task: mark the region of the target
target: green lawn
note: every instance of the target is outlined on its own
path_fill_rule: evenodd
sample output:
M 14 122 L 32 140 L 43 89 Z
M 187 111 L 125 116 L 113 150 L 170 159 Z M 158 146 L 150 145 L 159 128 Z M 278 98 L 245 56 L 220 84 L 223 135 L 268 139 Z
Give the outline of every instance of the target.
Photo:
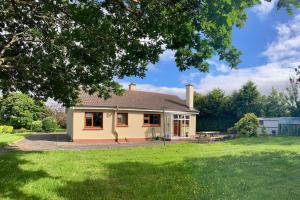
M 273 199 L 300 199 L 300 137 L 270 137 L 264 138 L 238 139 L 221 143 L 207 144 L 199 144 L 183 143 L 174 145 L 125 149 L 82 151 L 57 151 L 35 152 L 10 152 L 0 155 L 0 199 L 80 199 L 84 200 L 91 199 L 196 199 Z
M 24 132 L 26 133 L 22 133 L 6 134 L 0 134 L 0 147 L 4 147 L 8 145 L 18 141 L 31 134 L 32 133 Z

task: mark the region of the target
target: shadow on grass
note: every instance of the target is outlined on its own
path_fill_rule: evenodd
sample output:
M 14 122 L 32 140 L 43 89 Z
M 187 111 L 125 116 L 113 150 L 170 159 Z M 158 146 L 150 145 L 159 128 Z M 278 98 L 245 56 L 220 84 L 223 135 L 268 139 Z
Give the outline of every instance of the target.
M 265 137 L 263 136 L 259 136 L 261 137 L 243 138 L 238 138 L 231 140 L 226 141 L 227 143 L 235 145 L 300 145 L 300 137 L 298 136 L 269 136 Z
M 38 200 L 52 195 L 54 199 L 80 200 L 97 199 L 195 199 L 300 199 L 300 154 L 286 151 L 253 153 L 249 152 L 242 155 L 232 155 L 208 157 L 196 157 L 174 162 L 161 162 L 165 159 L 160 156 L 159 161 L 149 157 L 148 162 L 133 162 L 131 157 L 120 160 L 95 161 L 91 167 L 76 169 L 80 171 L 74 171 L 75 176 L 71 179 L 66 175 L 54 177 L 49 175 L 55 173 L 52 168 L 59 167 L 50 161 L 45 165 L 40 165 L 29 160 L 30 155 L 39 153 L 41 157 L 48 155 L 44 152 L 22 152 L 12 151 L 0 156 L 0 199 L 27 199 Z M 65 163 L 60 163 L 61 167 L 57 170 L 75 169 L 71 167 L 63 168 L 64 164 L 72 167 L 73 161 L 65 160 Z M 43 179 L 43 191 L 34 190 L 40 179 Z M 85 175 L 91 171 L 95 172 L 93 176 Z M 105 170 L 97 170 L 103 166 Z
M 14 151 L 0 153 L 0 199 L 21 199 L 28 200 L 26 199 L 36 200 L 41 199 L 33 194 L 28 194 L 25 192 L 23 192 L 21 188 L 32 181 L 33 181 L 50 176 L 45 171 L 41 170 L 24 170 L 21 165 L 34 164 L 29 161 L 23 158 L 27 153 L 21 153 Z
M 106 166 L 108 172 L 106 177 L 99 178 L 99 173 L 82 181 L 70 181 L 65 183 L 63 187 L 57 189 L 56 194 L 63 199 L 80 199 L 84 200 L 89 199 L 300 199 L 300 194 L 298 187 L 300 184 L 300 155 L 286 152 L 279 152 L 275 153 L 267 152 L 240 156 L 230 156 L 186 159 L 182 162 L 175 162 L 157 165 L 143 162 L 127 162 L 111 163 Z

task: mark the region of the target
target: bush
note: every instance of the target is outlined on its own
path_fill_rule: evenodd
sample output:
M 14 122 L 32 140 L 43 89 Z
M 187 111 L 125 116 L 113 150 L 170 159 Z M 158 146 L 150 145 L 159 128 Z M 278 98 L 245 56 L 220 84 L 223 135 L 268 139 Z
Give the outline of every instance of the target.
M 42 123 L 42 127 L 44 130 L 44 131 L 48 132 L 52 132 L 56 130 L 57 126 L 58 126 L 57 123 L 56 119 L 52 117 L 47 117 L 43 119 Z
M 261 135 L 264 136 L 269 136 L 269 134 L 266 128 L 267 127 L 262 127 L 262 130 Z
M 227 130 L 227 134 L 237 134 L 237 129 L 234 127 L 229 128 Z
M 37 121 L 32 122 L 31 127 L 31 131 L 37 132 L 41 132 L 43 129 L 42 121 L 39 120 Z
M 240 136 L 244 136 L 251 137 L 256 136 L 258 135 L 258 131 L 259 123 L 256 115 L 252 113 L 248 113 L 244 115 L 244 117 L 239 120 L 234 126 L 237 131 L 238 135 Z
M 14 132 L 17 133 L 22 133 L 29 132 L 29 130 L 25 128 L 21 128 L 19 129 L 15 129 Z
M 13 132 L 13 127 L 11 126 L 7 126 L 3 125 L 5 126 L 0 126 L 0 133 L 5 134 L 12 134 Z

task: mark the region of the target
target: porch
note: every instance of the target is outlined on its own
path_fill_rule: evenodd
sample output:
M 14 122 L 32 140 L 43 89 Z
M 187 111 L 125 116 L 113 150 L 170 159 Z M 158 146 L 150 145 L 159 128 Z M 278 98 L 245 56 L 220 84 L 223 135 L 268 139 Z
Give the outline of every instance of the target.
M 193 132 L 192 134 L 191 123 L 191 114 L 187 113 L 174 113 L 170 112 L 172 113 L 165 113 L 164 116 L 164 126 L 165 138 L 168 140 L 190 140 L 195 138 L 195 134 Z

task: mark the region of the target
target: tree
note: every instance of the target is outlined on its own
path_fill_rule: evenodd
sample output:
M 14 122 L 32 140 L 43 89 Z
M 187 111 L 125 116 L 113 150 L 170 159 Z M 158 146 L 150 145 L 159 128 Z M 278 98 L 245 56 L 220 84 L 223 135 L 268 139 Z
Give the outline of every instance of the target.
M 200 115 L 220 116 L 224 115 L 227 110 L 228 98 L 225 94 L 224 91 L 218 88 L 217 88 L 208 93 L 207 95 L 203 96 L 199 94 L 196 93 L 195 98 L 195 102 L 196 108 L 200 111 Z
M 299 91 L 299 83 L 294 77 L 290 77 L 290 84 L 288 88 L 286 89 L 287 91 L 286 98 L 289 108 L 291 116 L 300 116 L 300 108 Z
M 67 116 L 65 110 L 65 108 L 60 104 L 54 101 L 48 100 L 47 102 L 47 106 L 51 112 L 48 116 L 51 116 L 55 118 L 58 124 L 61 128 L 66 128 L 67 124 Z
M 279 92 L 273 87 L 270 95 L 266 97 L 265 103 L 263 107 L 264 109 L 264 115 L 267 117 L 281 117 L 288 116 L 289 114 L 289 107 L 285 97 L 283 93 Z
M 253 82 L 249 81 L 238 91 L 233 93 L 232 98 L 234 109 L 237 116 L 240 117 L 247 113 L 254 113 L 257 115 L 261 115 L 261 104 L 260 97 L 261 97 L 260 93 L 257 89 L 256 85 Z
M 27 95 L 17 92 L 19 93 L 13 93 L 4 98 L 1 102 L 0 111 L 0 117 L 1 121 L 5 123 L 10 124 L 16 128 L 30 128 L 32 122 L 36 120 L 43 119 L 45 116 L 46 118 L 45 113 L 47 113 L 47 109 L 45 105 L 41 102 L 40 101 L 36 101 Z
M 122 93 L 121 86 L 113 80 L 127 76 L 144 77 L 147 64 L 157 62 L 161 53 L 167 49 L 175 51 L 176 63 L 180 70 L 185 70 L 192 67 L 204 72 L 208 71 L 208 64 L 206 60 L 217 54 L 221 60 L 227 61 L 233 68 L 240 62 L 239 58 L 240 52 L 232 46 L 231 41 L 232 30 L 233 26 L 242 27 L 247 17 L 245 10 L 260 2 L 259 0 L 175 0 L 80 0 L 70 4 L 68 0 L 45 0 L 41 1 L 27 0 L 0 0 L 0 89 L 6 95 L 11 92 L 20 91 L 44 99 L 51 97 L 67 106 L 73 105 L 76 101 L 80 89 L 93 93 L 97 93 L 100 97 L 108 98 L 112 92 L 118 94 Z M 288 1 L 280 0 L 277 7 L 287 7 L 290 11 L 292 4 L 299 5 L 299 0 Z
M 232 111 L 231 96 L 226 96 L 223 90 L 217 88 L 205 95 L 200 95 L 202 94 L 195 93 L 195 108 L 198 109 L 200 114 L 197 117 L 197 130 L 206 131 L 224 131 L 228 128 L 233 126 L 237 119 Z

